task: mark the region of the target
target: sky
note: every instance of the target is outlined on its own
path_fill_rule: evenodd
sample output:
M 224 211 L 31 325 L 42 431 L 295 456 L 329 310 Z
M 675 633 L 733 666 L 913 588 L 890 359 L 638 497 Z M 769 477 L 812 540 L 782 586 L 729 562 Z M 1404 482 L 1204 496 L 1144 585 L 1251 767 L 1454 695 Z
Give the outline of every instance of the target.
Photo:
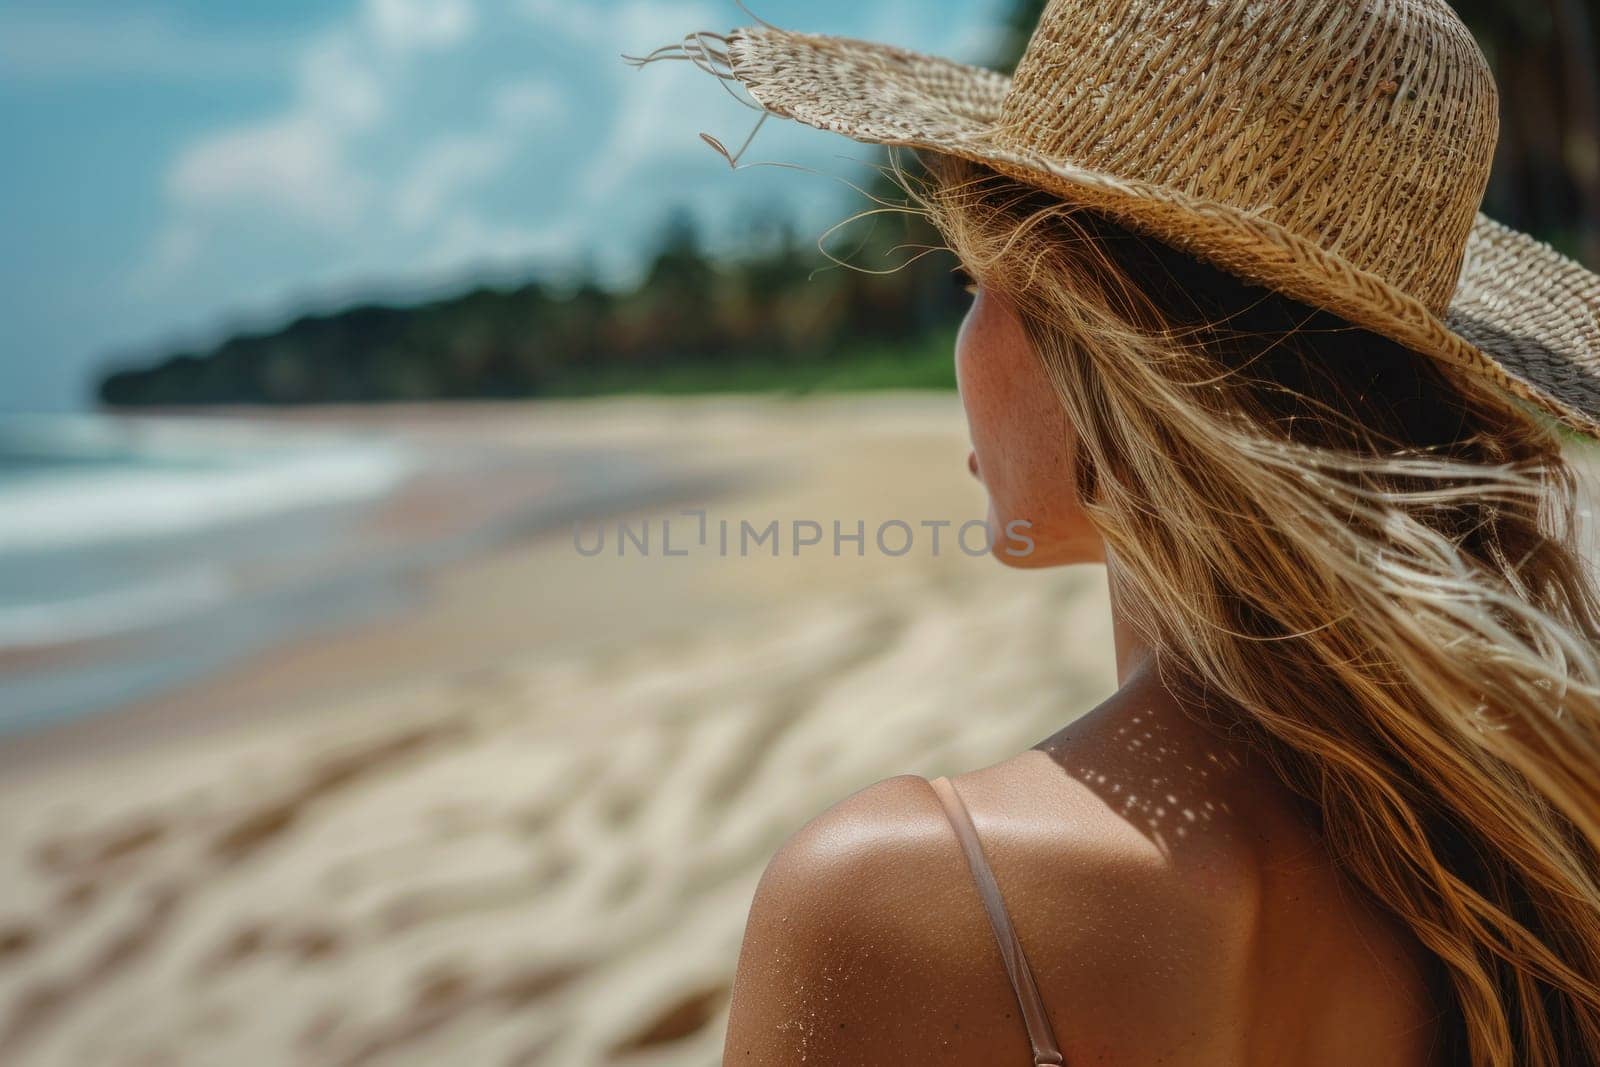
M 11 0 L 0 9 L 0 128 L 9 144 L 0 180 L 0 412 L 71 410 L 91 404 L 93 381 L 106 366 L 215 340 L 235 330 L 269 328 L 304 310 L 329 310 L 366 297 L 403 299 L 458 289 L 471 279 L 512 280 L 589 270 L 622 285 L 675 209 L 693 212 L 714 241 L 729 243 L 756 218 L 782 213 L 812 237 L 861 204 L 840 179 L 858 177 L 863 147 L 786 122 L 768 121 L 745 160 L 796 163 L 810 170 L 760 166 L 735 172 L 698 139 L 702 130 L 735 147 L 755 120 L 716 81 L 680 62 L 632 70 L 620 60 L 702 29 L 723 30 L 753 21 L 730 0 L 121 0 Z M 999 0 L 755 0 L 755 13 L 782 27 L 880 40 L 974 62 L 993 53 Z

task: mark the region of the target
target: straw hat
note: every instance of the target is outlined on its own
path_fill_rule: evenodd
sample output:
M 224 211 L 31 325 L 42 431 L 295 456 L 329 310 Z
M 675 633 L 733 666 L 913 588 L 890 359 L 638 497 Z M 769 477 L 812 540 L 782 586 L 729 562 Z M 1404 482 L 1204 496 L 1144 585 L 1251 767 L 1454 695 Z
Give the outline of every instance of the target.
M 867 142 L 906 146 L 964 157 L 1087 207 L 1249 280 L 1327 310 L 1531 402 L 1580 432 L 1600 437 L 1600 279 L 1553 250 L 1478 213 L 1497 137 L 1497 96 L 1492 76 L 1473 38 L 1444 0 L 1051 0 L 1013 77 L 880 44 L 759 27 L 690 36 L 669 51 L 741 85 L 764 111 Z

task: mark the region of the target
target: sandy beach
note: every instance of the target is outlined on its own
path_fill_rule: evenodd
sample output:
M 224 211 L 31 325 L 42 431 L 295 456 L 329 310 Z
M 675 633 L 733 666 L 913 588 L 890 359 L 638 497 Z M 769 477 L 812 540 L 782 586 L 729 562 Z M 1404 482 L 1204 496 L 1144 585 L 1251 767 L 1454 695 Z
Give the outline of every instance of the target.
M 949 773 L 997 761 L 1039 740 L 1110 692 L 1112 678 L 1103 576 L 1093 569 L 1018 574 L 952 547 L 953 531 L 982 515 L 982 493 L 965 472 L 965 428 L 953 395 L 792 400 L 637 400 L 314 414 L 417 443 L 475 441 L 537 453 L 599 446 L 653 459 L 674 473 L 669 489 L 587 508 L 613 537 L 597 555 L 580 554 L 571 527 L 535 529 L 430 571 L 407 609 L 356 627 L 285 643 L 160 700 L 0 742 L 0 1061 L 9 1064 L 716 1064 L 731 976 L 754 882 L 776 846 L 811 817 L 851 792 L 894 773 Z M 533 487 L 487 476 L 469 491 L 447 486 L 405 496 L 387 521 L 415 524 L 470 506 L 496 506 Z M 785 530 L 779 555 L 718 550 L 720 521 Z M 948 521 L 939 555 L 922 535 L 903 556 L 882 552 L 873 535 L 894 519 L 920 534 Z M 654 529 L 650 552 L 616 553 L 617 524 Z M 866 530 L 864 551 L 831 552 L 832 521 Z M 823 545 L 793 553 L 789 535 L 797 522 L 823 526 Z

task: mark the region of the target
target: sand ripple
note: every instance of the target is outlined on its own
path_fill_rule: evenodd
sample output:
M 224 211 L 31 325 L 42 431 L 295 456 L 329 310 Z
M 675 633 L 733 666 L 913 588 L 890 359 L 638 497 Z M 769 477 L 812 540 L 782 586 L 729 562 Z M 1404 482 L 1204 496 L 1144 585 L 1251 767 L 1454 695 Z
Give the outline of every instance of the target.
M 480 672 L 337 721 L 214 741 L 40 785 L 4 822 L 8 884 L 19 888 L 0 907 L 0 1062 L 23 1064 L 402 1063 L 715 1064 L 748 899 L 768 855 L 803 821 L 864 784 L 904 771 L 937 774 L 1000 759 L 1044 736 L 1107 686 L 1098 577 L 1068 573 L 1020 584 L 901 582 L 862 596 L 817 603 L 779 625 L 642 646 L 622 655 Z M 128 777 L 108 791 L 106 774 Z

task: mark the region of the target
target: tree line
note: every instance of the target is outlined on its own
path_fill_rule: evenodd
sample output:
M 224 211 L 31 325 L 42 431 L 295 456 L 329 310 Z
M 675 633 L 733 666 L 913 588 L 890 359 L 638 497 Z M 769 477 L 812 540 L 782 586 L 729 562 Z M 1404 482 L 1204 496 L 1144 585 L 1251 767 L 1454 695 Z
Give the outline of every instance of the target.
M 366 305 L 299 318 L 278 330 L 234 336 L 207 351 L 175 354 L 150 367 L 120 370 L 102 379 L 99 396 L 106 405 L 287 404 L 569 395 L 648 387 L 689 366 L 706 382 L 732 367 L 758 363 L 766 369 L 759 381 L 774 383 L 871 352 L 880 355 L 952 326 L 963 301 L 950 279 L 951 262 L 925 256 L 895 272 L 869 275 L 828 263 L 787 230 L 757 250 L 726 260 L 708 254 L 689 215 L 677 214 L 667 223 L 640 284 L 626 292 L 614 292 L 586 279 L 565 285 L 534 281 L 503 288 L 484 286 L 450 297 L 409 306 Z M 875 222 L 861 257 L 883 262 L 912 260 L 916 251 L 899 249 L 907 236 L 907 222 L 890 218 Z

